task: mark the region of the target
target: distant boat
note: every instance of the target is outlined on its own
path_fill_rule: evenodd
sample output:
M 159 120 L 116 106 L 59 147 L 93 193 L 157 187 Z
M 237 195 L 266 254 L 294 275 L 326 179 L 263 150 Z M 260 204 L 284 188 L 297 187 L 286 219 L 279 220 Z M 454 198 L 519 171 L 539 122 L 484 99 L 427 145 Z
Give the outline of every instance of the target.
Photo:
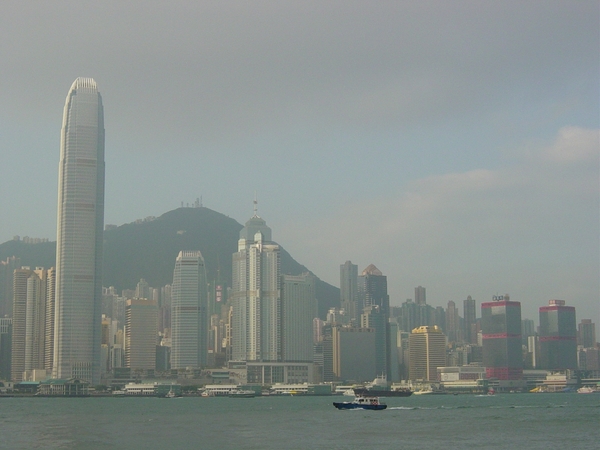
M 228 397 L 233 398 L 254 398 L 256 395 L 255 391 L 251 390 L 243 390 L 237 389 L 229 392 Z
M 378 397 L 362 396 L 356 396 L 352 402 L 333 402 L 334 407 L 340 410 L 354 409 L 377 410 L 383 410 L 387 408 L 387 405 L 380 402 Z
M 414 392 L 407 388 L 390 389 L 385 375 L 375 377 L 372 383 L 365 386 L 355 387 L 352 389 L 355 395 L 359 396 L 382 397 L 408 397 Z M 346 392 L 344 392 L 345 396 Z
M 495 395 L 496 392 L 495 392 L 494 388 L 489 388 L 487 394 L 488 395 L 490 396 Z
M 168 398 L 175 398 L 179 396 L 172 390 L 172 389 L 163 397 Z
M 600 392 L 600 391 L 598 391 L 592 387 L 590 386 L 583 386 L 577 390 L 577 393 L 584 394 L 589 394 L 593 393 Z

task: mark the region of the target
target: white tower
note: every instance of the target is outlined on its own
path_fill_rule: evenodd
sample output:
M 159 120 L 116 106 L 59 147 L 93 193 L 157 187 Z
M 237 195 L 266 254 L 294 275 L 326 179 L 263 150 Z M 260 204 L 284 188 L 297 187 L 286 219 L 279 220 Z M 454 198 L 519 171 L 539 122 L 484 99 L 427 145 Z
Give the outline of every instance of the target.
M 61 136 L 59 173 L 56 273 L 55 325 L 53 377 L 58 378 L 78 377 L 95 384 L 99 383 L 100 367 L 101 304 L 103 226 L 104 216 L 104 125 L 102 100 L 94 80 L 90 78 L 77 78 L 71 86 L 65 103 Z

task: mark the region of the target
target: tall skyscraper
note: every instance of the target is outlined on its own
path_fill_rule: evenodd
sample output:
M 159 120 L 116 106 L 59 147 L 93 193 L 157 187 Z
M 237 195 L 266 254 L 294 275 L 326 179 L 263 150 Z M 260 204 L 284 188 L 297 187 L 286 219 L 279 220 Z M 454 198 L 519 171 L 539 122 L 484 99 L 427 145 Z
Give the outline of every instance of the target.
M 8 317 L 13 318 L 13 274 L 15 270 L 21 267 L 19 258 L 12 256 L 0 262 L 0 318 Z
M 415 287 L 415 303 L 418 305 L 422 305 L 426 304 L 426 288 L 421 286 L 417 286 L 419 287 Z
M 297 276 L 282 275 L 281 315 L 282 319 L 282 359 L 287 362 L 295 361 L 302 362 L 312 362 L 314 354 L 313 335 L 313 321 L 317 313 L 317 307 L 315 293 L 315 277 L 308 273 Z
M 488 378 L 496 378 L 500 380 L 518 380 L 522 378 L 523 364 L 521 341 L 521 302 L 510 301 L 508 294 L 501 296 L 494 296 L 493 302 L 485 302 L 481 304 L 482 316 L 481 322 L 483 345 L 483 364 L 486 368 Z
M 449 301 L 446 311 L 446 330 L 449 342 L 456 342 L 460 340 L 460 318 L 458 313 L 458 309 L 454 301 Z
M 377 349 L 376 368 L 378 375 L 384 375 L 391 381 L 391 355 L 390 330 L 389 319 L 390 315 L 389 298 L 387 291 L 387 279 L 378 268 L 371 263 L 362 273 L 358 280 L 358 285 L 359 297 L 362 302 L 364 312 L 372 310 L 372 307 L 377 307 L 381 320 L 377 321 L 383 329 L 376 330 L 376 345 Z
M 12 328 L 12 349 L 11 354 L 12 358 L 11 369 L 11 381 L 16 382 L 23 381 L 23 373 L 25 369 L 25 350 L 26 328 L 27 304 L 27 281 L 33 272 L 27 266 L 14 270 L 13 279 L 13 296 L 14 300 L 12 309 L 13 313 Z
M 232 328 L 232 359 L 239 361 L 281 361 L 282 357 L 281 338 L 280 247 L 271 240 L 271 230 L 263 219 L 258 216 L 255 209 L 255 215 L 246 222 L 245 226 L 240 232 L 237 252 L 233 254 L 232 303 L 233 307 Z
M 476 312 L 476 303 L 474 299 L 469 295 L 463 302 L 464 331 L 463 337 L 466 342 L 472 344 L 477 344 Z
M 358 292 L 357 288 L 358 272 L 358 266 L 351 263 L 351 261 L 347 261 L 340 266 L 340 305 L 342 309 L 344 309 L 350 320 L 357 321 L 361 311 L 358 304 Z
M 55 327 L 53 373 L 54 378 L 80 378 L 95 384 L 99 383 L 100 367 L 100 347 L 102 291 L 102 256 L 104 209 L 104 121 L 102 100 L 95 81 L 90 78 L 77 78 L 70 88 L 65 103 L 62 126 L 59 170 L 56 272 Z
M 577 333 L 575 308 L 571 306 L 565 306 L 565 301 L 561 300 L 549 300 L 549 306 L 544 306 L 539 308 L 540 323 L 539 334 L 540 349 L 539 362 L 539 369 L 555 370 L 577 369 Z
M 208 299 L 208 291 L 204 259 L 199 251 L 181 251 L 176 259 L 172 288 L 171 313 L 171 336 L 172 340 L 171 357 L 171 369 L 183 369 L 187 367 L 199 368 L 206 366 L 208 350 L 208 333 L 209 319 L 207 315 Z
M 412 380 L 437 381 L 437 368 L 446 366 L 446 337 L 442 332 L 440 328 L 436 326 L 431 327 L 427 326 L 416 327 L 409 336 L 409 351 L 410 355 L 409 364 L 409 378 Z

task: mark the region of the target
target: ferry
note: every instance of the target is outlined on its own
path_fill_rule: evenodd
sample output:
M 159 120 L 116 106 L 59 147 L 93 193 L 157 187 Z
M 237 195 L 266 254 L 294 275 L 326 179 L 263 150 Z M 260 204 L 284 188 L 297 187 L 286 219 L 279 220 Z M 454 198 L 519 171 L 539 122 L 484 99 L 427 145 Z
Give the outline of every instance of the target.
M 233 398 L 253 398 L 256 396 L 256 392 L 252 390 L 245 390 L 237 389 L 229 392 L 228 397 Z
M 378 397 L 364 396 L 356 396 L 352 402 L 333 402 L 334 407 L 340 410 L 354 409 L 377 410 L 383 410 L 387 408 L 387 405 L 380 402 Z

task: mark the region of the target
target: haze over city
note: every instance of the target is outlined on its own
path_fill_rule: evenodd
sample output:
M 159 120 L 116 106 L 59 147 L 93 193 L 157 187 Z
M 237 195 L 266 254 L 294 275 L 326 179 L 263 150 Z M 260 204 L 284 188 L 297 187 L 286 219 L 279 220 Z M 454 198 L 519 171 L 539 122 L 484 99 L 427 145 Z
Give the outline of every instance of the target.
M 426 286 L 428 303 L 439 306 L 471 296 L 479 303 L 504 292 L 523 305 L 523 317 L 536 318 L 538 308 L 556 297 L 577 308 L 577 317 L 599 320 L 599 122 L 599 11 L 597 2 L 332 2 L 169 2 L 67 2 L 27 3 L 5 0 L 0 17 L 1 56 L 5 69 L 0 75 L 0 161 L 0 243 L 17 235 L 56 239 L 56 210 L 59 137 L 65 94 L 76 77 L 94 77 L 104 100 L 106 137 L 106 180 L 105 223 L 118 225 L 165 212 L 201 197 L 205 206 L 244 222 L 251 216 L 254 191 L 258 194 L 259 215 L 268 221 L 275 240 L 323 280 L 339 286 L 339 265 L 349 259 L 362 269 L 373 262 L 387 277 L 391 305 L 413 297 L 414 286 Z

